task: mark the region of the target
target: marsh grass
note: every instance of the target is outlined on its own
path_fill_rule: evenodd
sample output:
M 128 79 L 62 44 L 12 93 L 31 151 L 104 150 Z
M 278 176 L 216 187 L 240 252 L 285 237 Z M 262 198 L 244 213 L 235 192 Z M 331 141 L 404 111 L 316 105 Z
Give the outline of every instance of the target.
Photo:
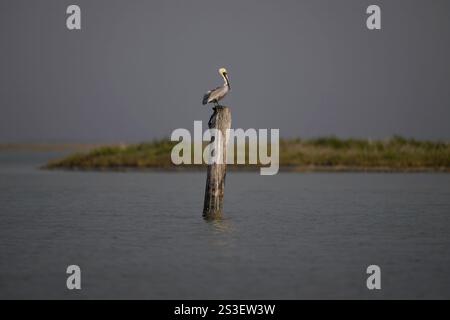
M 312 139 L 280 139 L 280 165 L 281 169 L 296 171 L 314 171 L 318 170 L 341 171 L 450 171 L 450 144 L 446 142 L 421 141 L 413 139 L 408 139 L 398 136 L 385 140 L 347 139 L 341 139 L 334 137 L 324 137 Z M 164 139 L 151 142 L 129 145 L 116 145 L 100 147 L 88 152 L 74 154 L 62 159 L 49 162 L 44 168 L 51 169 L 181 169 L 186 168 L 190 169 L 201 168 L 202 165 L 189 165 L 173 166 L 170 155 L 172 147 L 178 143 Z M 251 169 L 258 168 L 260 164 L 252 165 L 229 165 L 233 169 Z M 245 156 L 248 164 L 248 151 Z

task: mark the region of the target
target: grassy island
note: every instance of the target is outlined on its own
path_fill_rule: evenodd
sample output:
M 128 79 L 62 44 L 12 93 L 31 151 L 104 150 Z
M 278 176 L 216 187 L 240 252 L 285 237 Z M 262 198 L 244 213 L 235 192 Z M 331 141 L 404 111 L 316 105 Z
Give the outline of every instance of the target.
M 329 137 L 310 139 L 280 139 L 280 171 L 414 171 L 433 171 L 450 172 L 450 143 L 444 142 L 421 141 L 395 136 L 386 140 L 348 139 L 341 139 L 334 137 Z M 150 169 L 177 170 L 201 168 L 205 165 L 182 165 L 176 166 L 172 164 L 170 156 L 172 147 L 179 142 L 172 142 L 168 140 L 159 140 L 154 142 L 126 145 L 112 145 L 102 146 L 86 152 L 76 153 L 65 158 L 49 162 L 44 168 L 49 169 L 105 170 Z M 258 169 L 260 165 L 229 165 L 229 169 L 234 170 Z

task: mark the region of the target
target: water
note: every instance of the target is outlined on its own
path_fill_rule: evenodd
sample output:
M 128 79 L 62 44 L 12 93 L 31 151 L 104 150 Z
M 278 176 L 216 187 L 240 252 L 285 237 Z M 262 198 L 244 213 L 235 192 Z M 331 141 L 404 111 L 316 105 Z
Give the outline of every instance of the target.
M 43 171 L 35 168 L 57 154 L 40 153 L 1 152 L 0 160 L 0 298 L 64 298 L 211 299 L 317 299 L 450 298 L 450 174 L 354 174 L 340 173 L 282 174 L 266 177 L 253 173 L 228 172 L 227 179 L 224 221 L 206 222 L 201 218 L 205 173 L 132 172 L 128 173 Z M 380 265 L 382 273 L 382 291 L 369 291 L 366 287 L 366 267 L 371 264 Z M 82 272 L 82 291 L 66 290 L 66 267 L 71 264 L 80 265 Z

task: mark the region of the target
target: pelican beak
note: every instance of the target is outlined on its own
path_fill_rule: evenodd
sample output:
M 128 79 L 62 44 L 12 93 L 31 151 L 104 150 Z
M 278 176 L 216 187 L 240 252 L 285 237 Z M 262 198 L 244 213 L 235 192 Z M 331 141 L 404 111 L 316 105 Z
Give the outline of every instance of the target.
M 230 83 L 228 77 L 227 73 L 224 73 L 224 76 L 227 82 L 229 89 L 231 89 Z

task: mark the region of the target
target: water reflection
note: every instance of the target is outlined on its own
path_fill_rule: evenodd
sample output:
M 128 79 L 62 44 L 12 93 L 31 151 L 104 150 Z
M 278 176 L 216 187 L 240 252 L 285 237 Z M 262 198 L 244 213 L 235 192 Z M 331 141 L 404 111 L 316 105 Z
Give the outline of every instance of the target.
M 219 217 L 215 217 L 214 219 L 208 218 L 204 218 L 205 221 L 209 228 L 208 228 L 211 232 L 211 244 L 222 247 L 228 247 L 232 245 L 234 238 L 234 226 L 232 222 L 229 218 Z
M 233 226 L 232 222 L 228 219 L 223 217 L 217 217 L 213 218 L 204 218 L 207 224 L 211 226 L 212 230 L 216 233 L 221 234 L 227 234 L 232 232 L 233 230 Z

